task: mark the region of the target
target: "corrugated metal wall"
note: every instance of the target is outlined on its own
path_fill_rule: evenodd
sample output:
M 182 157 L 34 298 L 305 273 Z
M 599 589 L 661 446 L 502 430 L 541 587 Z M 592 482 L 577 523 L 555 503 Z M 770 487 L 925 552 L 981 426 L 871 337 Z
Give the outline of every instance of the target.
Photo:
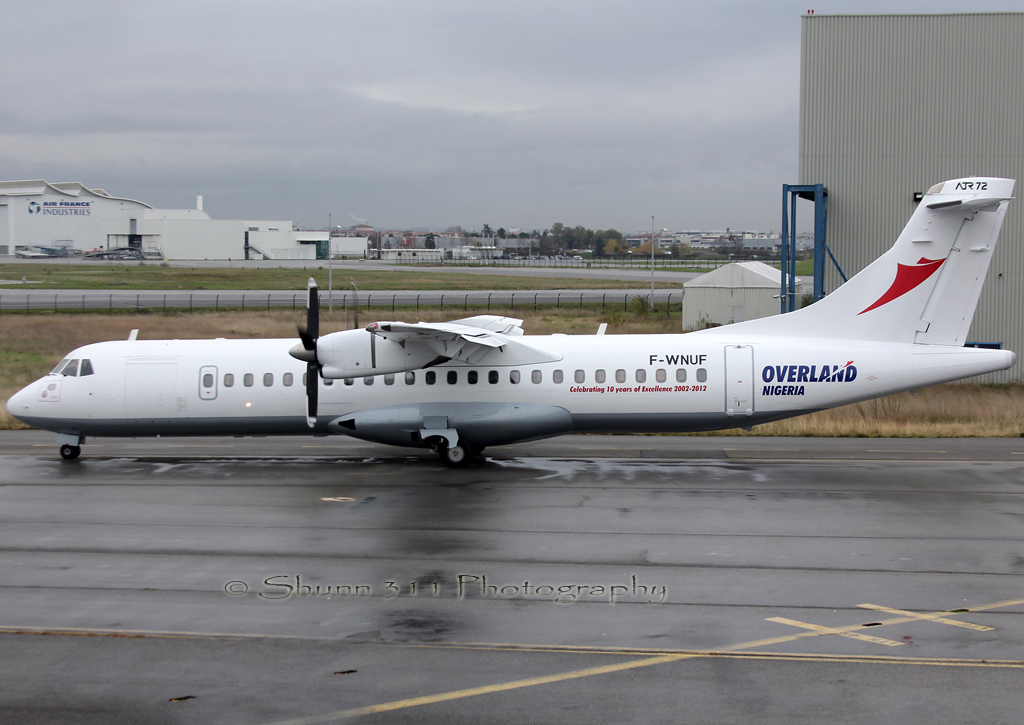
M 988 383 L 1024 380 L 1024 13 L 840 16 L 804 16 L 802 35 L 799 180 L 801 184 L 824 183 L 829 191 L 828 243 L 848 276 L 855 274 L 891 246 L 916 207 L 912 195 L 946 179 L 972 175 L 1016 178 L 1015 201 L 1011 202 L 969 336 L 970 341 L 999 342 L 1021 355 L 1021 362 L 1009 370 L 981 378 Z M 826 273 L 826 290 L 836 289 L 840 281 L 834 269 Z M 810 205 L 805 206 L 801 219 L 812 219 Z
M 687 287 L 684 292 L 682 308 L 682 330 L 687 331 L 703 329 L 709 324 L 720 325 L 772 316 L 779 314 L 778 288 Z

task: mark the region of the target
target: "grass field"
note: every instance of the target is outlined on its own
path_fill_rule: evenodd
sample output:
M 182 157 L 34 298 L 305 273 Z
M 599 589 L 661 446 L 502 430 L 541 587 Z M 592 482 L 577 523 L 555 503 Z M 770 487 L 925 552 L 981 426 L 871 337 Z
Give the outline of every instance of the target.
M 5 401 L 13 392 L 48 372 L 70 349 L 91 342 L 126 339 L 131 329 L 140 328 L 139 339 L 296 337 L 296 325 L 303 315 L 284 310 L 245 313 L 90 314 L 0 314 L 0 400 Z M 847 436 L 870 437 L 916 437 L 1019 436 L 1024 432 L 1024 385 L 949 384 L 901 394 L 756 427 L 753 432 L 725 431 L 717 435 Z M 678 332 L 678 314 L 641 314 L 636 306 L 628 312 L 591 310 L 543 309 L 535 313 L 516 310 L 516 316 L 524 318 L 524 328 L 530 334 L 593 334 L 601 322 L 609 322 L 608 334 Z M 453 319 L 450 311 L 422 310 L 395 314 L 396 319 L 439 321 Z M 353 320 L 336 311 L 333 317 L 324 312 L 320 328 L 323 334 L 352 326 Z M 0 429 L 24 427 L 8 415 L 5 408 L 0 411 Z M 362 314 L 361 326 L 377 318 Z M 486 310 L 470 310 L 462 315 L 483 314 Z
M 0 284 L 0 289 L 11 288 L 36 290 L 55 289 L 103 289 L 113 291 L 133 289 L 230 289 L 305 290 L 308 277 L 313 276 L 324 290 L 328 285 L 328 270 L 322 263 L 312 264 L 307 268 L 248 268 L 168 267 L 157 263 L 140 265 L 106 265 L 62 264 L 0 264 L 0 279 L 15 281 L 25 278 L 38 284 Z M 629 281 L 566 277 L 541 277 L 448 273 L 427 267 L 416 272 L 363 270 L 338 266 L 333 271 L 334 289 L 350 289 L 350 280 L 354 280 L 360 290 L 466 290 L 624 289 L 647 285 Z M 656 283 L 656 287 L 678 288 L 678 283 Z

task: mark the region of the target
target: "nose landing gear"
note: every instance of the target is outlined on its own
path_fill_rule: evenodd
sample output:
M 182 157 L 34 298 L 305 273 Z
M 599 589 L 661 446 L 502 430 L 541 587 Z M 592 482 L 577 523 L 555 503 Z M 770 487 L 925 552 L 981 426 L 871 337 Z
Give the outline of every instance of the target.
M 58 433 L 56 442 L 60 445 L 60 455 L 65 460 L 73 460 L 78 458 L 81 453 L 81 445 L 86 441 L 85 436 L 62 433 Z

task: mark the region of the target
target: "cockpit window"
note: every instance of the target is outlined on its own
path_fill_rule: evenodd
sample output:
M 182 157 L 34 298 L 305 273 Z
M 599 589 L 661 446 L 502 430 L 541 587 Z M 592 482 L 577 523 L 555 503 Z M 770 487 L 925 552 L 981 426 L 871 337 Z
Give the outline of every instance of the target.
M 85 376 L 94 374 L 93 367 L 90 359 L 82 359 L 81 366 L 79 376 Z
M 78 374 L 79 359 L 69 359 L 67 363 L 60 368 L 59 373 L 66 376 L 77 376 Z

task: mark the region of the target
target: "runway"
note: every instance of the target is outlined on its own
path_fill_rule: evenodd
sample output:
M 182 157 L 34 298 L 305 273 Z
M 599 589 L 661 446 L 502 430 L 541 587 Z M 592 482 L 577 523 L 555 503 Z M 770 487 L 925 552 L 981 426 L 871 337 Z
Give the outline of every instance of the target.
M 487 450 L 487 460 L 459 471 L 445 469 L 429 454 L 337 438 L 89 440 L 77 462 L 60 461 L 50 433 L 0 432 L 0 638 L 3 648 L 0 720 L 7 722 L 129 723 L 512 722 L 1018 722 L 1024 709 L 1020 683 L 1024 668 L 1024 477 L 1024 439 L 792 439 L 743 437 L 577 436 Z

